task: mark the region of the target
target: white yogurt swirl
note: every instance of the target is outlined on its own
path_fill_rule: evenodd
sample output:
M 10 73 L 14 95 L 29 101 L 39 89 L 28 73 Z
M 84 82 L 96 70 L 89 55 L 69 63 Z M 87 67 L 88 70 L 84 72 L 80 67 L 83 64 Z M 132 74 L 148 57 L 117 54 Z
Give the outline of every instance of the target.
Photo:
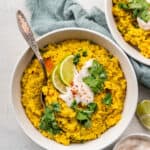
M 75 99 L 77 103 L 81 103 L 79 102 L 86 104 L 93 102 L 94 96 L 94 94 L 89 87 L 89 86 L 84 83 L 82 79 L 87 76 L 89 75 L 88 70 L 88 68 L 92 66 L 93 60 L 94 59 L 89 59 L 91 60 L 87 61 L 80 71 L 79 74 L 76 70 L 75 73 L 73 81 L 72 86 L 66 88 L 66 93 L 60 95 L 60 99 L 61 98 L 66 102 L 68 106 L 71 106 L 72 103 Z

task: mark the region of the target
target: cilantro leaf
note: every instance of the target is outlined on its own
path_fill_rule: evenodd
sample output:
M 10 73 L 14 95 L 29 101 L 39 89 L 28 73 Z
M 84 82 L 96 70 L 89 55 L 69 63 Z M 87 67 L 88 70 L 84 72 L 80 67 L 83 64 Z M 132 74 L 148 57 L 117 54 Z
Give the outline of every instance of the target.
M 74 100 L 71 105 L 72 110 L 73 109 L 76 109 L 77 108 L 77 104 L 76 100 Z
M 80 54 L 79 53 L 75 55 L 73 59 L 73 62 L 76 66 L 79 62 L 80 58 Z
M 88 76 L 88 77 L 83 78 L 83 80 L 91 89 L 95 94 L 99 93 L 102 89 L 101 80 L 97 80 L 93 77 L 92 76 Z
M 92 91 L 96 94 L 103 90 L 104 82 L 106 80 L 107 76 L 103 66 L 102 65 L 97 62 L 99 61 L 93 60 L 92 66 L 89 68 L 88 69 L 89 74 L 91 75 L 88 76 L 83 78 L 83 81 L 90 87 Z
M 55 115 L 55 111 L 56 112 L 60 111 L 60 105 L 57 103 L 52 103 L 52 104 L 46 107 L 43 115 L 41 118 L 39 128 L 46 131 L 53 133 L 51 134 L 56 134 L 60 132 L 61 130 L 56 121 Z
M 107 93 L 102 102 L 107 105 L 111 105 L 112 101 L 112 97 L 111 93 Z
M 87 114 L 82 111 L 80 111 L 78 112 L 76 117 L 78 121 L 81 121 L 88 120 L 88 118 Z
M 90 103 L 87 105 L 88 109 L 89 110 L 93 112 L 95 112 L 97 108 L 97 104 L 93 102 L 91 103 Z
M 87 55 L 87 51 L 83 51 L 82 54 L 83 57 L 86 57 Z
M 76 112 L 76 118 L 78 122 L 82 125 L 87 128 L 90 127 L 91 123 L 91 119 L 92 115 L 96 110 L 97 106 L 97 104 L 93 102 L 88 104 L 86 108 L 85 109 L 81 108 L 78 107 L 76 100 L 75 99 L 72 103 L 71 108 L 75 110 Z
M 125 3 L 120 3 L 118 4 L 119 8 L 121 8 L 127 10 L 129 9 L 128 5 Z
M 91 123 L 90 118 L 87 113 L 86 113 L 83 111 L 79 111 L 77 114 L 76 119 L 77 117 L 77 119 L 80 123 L 82 125 L 87 128 L 90 127 Z
M 148 22 L 150 19 L 150 15 L 149 11 L 150 5 L 146 0 L 128 0 L 127 3 L 124 3 L 122 2 L 118 4 L 119 7 L 125 10 L 131 11 L 133 15 L 133 17 L 138 17 L 142 19 L 143 21 Z
M 60 107 L 59 103 L 53 103 L 52 105 L 54 113 L 55 112 L 59 112 L 60 111 Z

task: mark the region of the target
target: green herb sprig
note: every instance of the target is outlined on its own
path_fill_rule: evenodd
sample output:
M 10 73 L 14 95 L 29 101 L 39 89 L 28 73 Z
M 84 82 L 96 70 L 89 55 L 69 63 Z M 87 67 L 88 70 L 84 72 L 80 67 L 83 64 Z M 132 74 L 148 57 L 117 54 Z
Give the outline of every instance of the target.
M 128 0 L 127 3 L 121 2 L 118 4 L 119 7 L 125 10 L 131 11 L 133 15 L 133 17 L 137 18 L 135 17 L 137 17 L 141 18 L 143 21 L 148 22 L 150 19 L 150 12 L 149 14 L 150 10 L 150 4 L 145 0 Z
M 83 79 L 84 82 L 90 87 L 92 91 L 96 94 L 103 90 L 104 82 L 107 78 L 106 72 L 104 68 L 98 61 L 94 60 L 93 59 L 93 63 L 92 65 L 88 70 L 88 71 L 90 75 L 84 78 Z
M 55 112 L 56 113 L 60 111 L 60 107 L 59 103 L 52 103 L 52 104 L 47 106 L 45 109 L 44 113 L 40 121 L 40 125 L 39 128 L 43 130 L 47 131 L 53 134 L 61 133 L 60 132 L 61 130 L 57 123 L 55 116 Z
M 94 103 L 89 103 L 85 109 L 79 108 L 76 102 L 76 100 L 74 100 L 71 106 L 71 108 L 75 110 L 76 112 L 76 118 L 80 124 L 87 128 L 91 126 L 91 120 L 92 114 L 96 111 L 97 107 L 97 104 L 93 102 Z
M 74 66 L 75 64 L 76 66 L 79 62 L 80 58 L 81 57 L 79 53 L 75 55 L 73 59 Z
M 111 93 L 107 93 L 102 101 L 104 103 L 102 104 L 111 105 L 112 101 L 112 97 Z
M 86 57 L 87 55 L 87 51 L 83 51 L 82 54 L 83 57 Z

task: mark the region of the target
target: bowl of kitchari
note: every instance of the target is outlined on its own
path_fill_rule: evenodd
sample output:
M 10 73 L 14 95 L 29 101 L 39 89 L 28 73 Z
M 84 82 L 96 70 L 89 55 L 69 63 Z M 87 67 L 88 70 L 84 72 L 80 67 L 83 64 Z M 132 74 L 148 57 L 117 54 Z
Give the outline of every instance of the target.
M 26 52 L 19 60 L 13 74 L 12 87 L 12 100 L 15 112 L 18 120 L 25 133 L 34 141 L 46 149 L 74 149 L 78 148 L 83 149 L 102 149 L 107 147 L 119 138 L 130 122 L 134 114 L 137 102 L 138 90 L 136 78 L 134 71 L 127 57 L 124 53 L 116 44 L 106 37 L 96 32 L 90 30 L 77 28 L 70 28 L 66 29 L 62 29 L 51 32 L 45 35 L 38 40 L 38 44 L 40 48 L 40 52 L 44 60 L 48 77 L 47 85 L 43 85 L 43 81 L 44 77 L 42 69 L 37 59 L 33 54 L 30 47 Z M 41 103 L 40 98 L 41 91 L 43 92 L 46 107 L 44 108 Z
M 150 66 L 150 46 L 149 48 L 150 40 L 150 35 L 149 37 L 150 31 L 150 1 L 148 0 L 107 0 L 105 3 L 105 7 L 106 19 L 110 30 L 114 38 L 118 44 L 122 47 L 125 52 L 136 60 L 140 62 L 149 66 Z

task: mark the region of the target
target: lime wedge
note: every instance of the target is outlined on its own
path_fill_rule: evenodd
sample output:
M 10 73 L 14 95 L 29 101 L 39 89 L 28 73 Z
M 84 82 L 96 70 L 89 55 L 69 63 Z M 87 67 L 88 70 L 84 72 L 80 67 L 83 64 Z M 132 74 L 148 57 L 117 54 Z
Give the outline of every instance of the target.
M 60 75 L 61 79 L 65 85 L 70 86 L 73 80 L 75 69 L 75 65 L 74 67 L 73 60 L 74 56 L 72 55 L 67 56 L 62 62 L 61 62 L 59 70 Z
M 66 91 L 66 87 L 63 83 L 60 78 L 59 71 L 59 65 L 57 65 L 54 69 L 52 73 L 52 82 L 55 88 L 62 93 L 65 93 Z
M 144 100 L 137 105 L 137 110 L 136 111 L 137 115 L 139 118 L 141 122 L 146 128 L 150 129 L 150 100 Z

